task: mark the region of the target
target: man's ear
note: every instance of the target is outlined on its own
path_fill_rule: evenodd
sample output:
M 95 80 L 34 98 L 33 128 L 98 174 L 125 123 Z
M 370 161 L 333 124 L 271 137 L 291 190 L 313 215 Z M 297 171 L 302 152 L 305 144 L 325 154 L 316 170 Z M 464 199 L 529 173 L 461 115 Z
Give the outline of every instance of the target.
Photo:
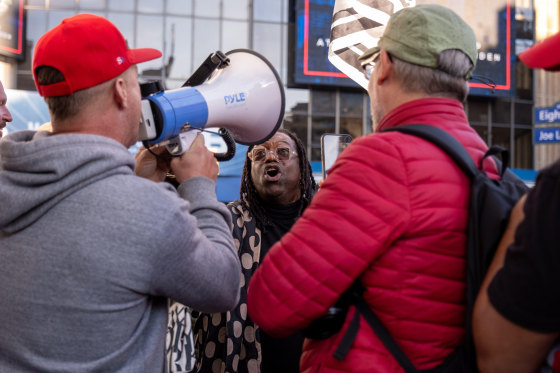
M 119 108 L 126 108 L 128 104 L 127 100 L 128 98 L 126 86 L 126 81 L 121 77 L 119 77 L 115 80 L 113 90 L 114 95 L 114 99 L 116 103 Z
M 377 84 L 381 84 L 390 77 L 393 71 L 393 65 L 391 59 L 389 55 L 383 48 L 380 52 L 379 60 L 375 68 L 379 70 L 376 75 Z

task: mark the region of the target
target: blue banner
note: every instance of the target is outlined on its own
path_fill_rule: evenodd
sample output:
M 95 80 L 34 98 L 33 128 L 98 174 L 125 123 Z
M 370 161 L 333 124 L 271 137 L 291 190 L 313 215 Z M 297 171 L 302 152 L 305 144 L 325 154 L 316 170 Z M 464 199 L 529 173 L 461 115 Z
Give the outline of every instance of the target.
M 534 112 L 535 116 L 534 120 L 535 124 L 552 123 L 560 123 L 560 103 L 556 103 L 554 107 L 540 107 L 542 108 L 535 107 Z
M 549 128 L 541 128 L 535 129 L 534 134 L 534 141 L 536 144 L 549 143 L 556 143 L 560 142 L 560 127 L 553 127 Z

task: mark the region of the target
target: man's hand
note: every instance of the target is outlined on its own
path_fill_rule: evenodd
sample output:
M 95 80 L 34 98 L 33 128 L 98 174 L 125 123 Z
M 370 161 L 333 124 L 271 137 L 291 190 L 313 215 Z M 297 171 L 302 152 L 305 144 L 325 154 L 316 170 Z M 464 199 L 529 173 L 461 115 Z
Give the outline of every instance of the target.
M 145 148 L 141 147 L 135 155 L 135 159 L 136 163 L 135 170 L 136 175 L 142 177 L 149 179 L 156 182 L 163 182 L 170 169 L 169 162 L 169 155 L 165 146 L 160 147 L 154 147 L 149 150 L 156 154 L 161 155 L 161 157 L 156 157 Z
M 201 176 L 210 178 L 216 182 L 219 170 L 218 163 L 214 156 L 214 153 L 208 150 L 204 144 L 204 137 L 202 134 L 198 134 L 187 152 L 183 153 L 180 157 L 175 157 L 172 159 L 170 164 L 177 181 L 181 183 L 189 178 Z

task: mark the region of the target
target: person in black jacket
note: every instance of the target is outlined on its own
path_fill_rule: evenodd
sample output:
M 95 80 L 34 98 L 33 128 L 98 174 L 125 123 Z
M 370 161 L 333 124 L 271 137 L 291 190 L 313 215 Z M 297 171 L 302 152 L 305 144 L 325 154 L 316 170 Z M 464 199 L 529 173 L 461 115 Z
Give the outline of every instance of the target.
M 274 136 L 262 144 L 249 147 L 247 153 L 241 179 L 240 199 L 227 204 L 232 215 L 233 233 L 242 267 L 241 299 L 237 306 L 231 311 L 225 313 L 205 314 L 192 310 L 194 339 L 197 362 L 194 371 L 208 373 L 225 372 L 273 373 L 299 373 L 299 361 L 302 350 L 303 336 L 298 332 L 287 338 L 273 338 L 264 333 L 247 315 L 246 297 L 248 285 L 252 275 L 267 252 L 291 227 L 309 204 L 316 189 L 311 167 L 303 144 L 293 132 L 285 129 L 279 129 Z
M 560 362 L 560 353 L 557 358 L 551 347 L 560 335 L 560 229 L 560 160 L 538 173 L 535 187 L 518 204 L 512 213 L 509 226 L 503 238 L 476 302 L 473 318 L 473 330 L 477 352 L 478 365 L 481 372 L 535 372 L 543 362 L 551 366 Z M 557 71 L 560 67 L 560 32 L 520 54 L 520 60 L 530 67 Z

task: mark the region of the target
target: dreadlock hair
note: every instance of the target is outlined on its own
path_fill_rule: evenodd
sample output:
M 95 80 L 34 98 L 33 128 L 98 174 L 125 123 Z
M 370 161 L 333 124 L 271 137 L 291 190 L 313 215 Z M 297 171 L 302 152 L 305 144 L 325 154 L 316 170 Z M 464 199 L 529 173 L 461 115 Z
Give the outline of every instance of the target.
M 261 230 L 265 231 L 267 226 L 273 225 L 268 218 L 265 210 L 263 206 L 264 202 L 260 197 L 253 183 L 251 172 L 252 162 L 248 155 L 255 145 L 251 145 L 247 151 L 241 179 L 241 185 L 240 190 L 241 202 L 246 209 L 248 209 L 256 220 L 257 225 Z M 317 188 L 310 163 L 308 159 L 304 145 L 294 132 L 281 128 L 277 132 L 286 134 L 293 140 L 296 146 L 298 155 L 300 172 L 300 195 L 298 216 L 301 216 L 306 207 L 310 204 L 311 200 Z

